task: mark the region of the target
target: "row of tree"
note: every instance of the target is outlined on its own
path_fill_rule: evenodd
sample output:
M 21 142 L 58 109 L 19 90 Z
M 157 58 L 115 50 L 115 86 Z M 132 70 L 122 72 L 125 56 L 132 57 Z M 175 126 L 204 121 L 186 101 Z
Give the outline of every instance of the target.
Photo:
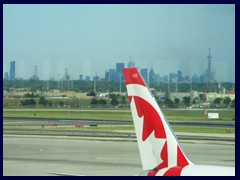
M 37 104 L 35 100 L 35 99 L 32 98 L 30 99 L 21 100 L 20 103 L 22 106 L 35 106 Z M 44 106 L 44 107 L 49 106 L 51 107 L 52 106 L 52 102 L 47 100 L 46 99 L 44 96 L 41 96 L 39 99 L 38 104 Z
M 181 103 L 186 106 L 184 107 L 189 107 L 189 106 L 194 104 L 195 105 L 201 103 L 199 100 L 199 98 L 194 98 L 192 101 L 190 96 L 187 96 L 183 97 L 182 101 L 178 98 L 175 98 L 173 102 L 172 100 L 167 98 L 163 100 L 158 100 L 158 102 L 161 106 L 165 105 L 169 107 L 179 107 L 181 105 L 180 102 L 183 102 Z M 210 106 L 218 107 L 223 106 L 227 107 L 229 106 L 235 108 L 235 99 L 231 100 L 229 97 L 224 97 L 226 98 L 215 98 L 212 105 Z
M 117 94 L 110 94 L 108 98 L 109 100 L 101 98 L 100 99 L 95 96 L 94 95 L 90 102 L 88 102 L 88 105 L 92 105 L 92 107 L 96 107 L 117 106 L 124 106 L 128 105 L 128 100 L 127 102 L 126 96 L 124 96 Z M 163 100 L 157 100 L 157 101 L 160 105 L 161 106 L 166 106 L 171 108 L 175 108 L 179 107 L 183 105 L 186 107 L 192 106 L 190 105 L 194 104 L 198 104 L 202 102 L 197 98 L 191 99 L 190 96 L 184 96 L 182 100 L 175 98 L 173 102 L 171 99 L 166 98 Z M 226 107 L 228 106 L 235 107 L 235 100 L 236 99 L 232 100 L 228 97 L 224 97 L 226 98 L 217 98 L 213 101 L 213 105 L 215 105 L 215 107 L 225 106 Z M 28 98 L 20 101 L 21 106 L 36 106 L 37 104 L 37 97 L 36 97 L 33 92 L 32 94 L 25 94 L 24 97 L 30 97 Z M 61 100 L 54 105 L 56 106 L 63 107 L 67 106 L 69 107 L 73 107 L 78 108 L 76 107 L 81 107 L 81 103 L 75 98 L 73 98 L 68 102 Z M 52 107 L 54 102 L 47 100 L 44 96 L 40 96 L 38 100 L 38 105 L 40 105 L 44 107 Z

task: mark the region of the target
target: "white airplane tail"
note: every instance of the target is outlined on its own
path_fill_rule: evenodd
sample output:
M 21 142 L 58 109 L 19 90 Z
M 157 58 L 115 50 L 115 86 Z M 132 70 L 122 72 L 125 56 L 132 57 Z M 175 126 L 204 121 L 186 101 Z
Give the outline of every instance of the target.
M 156 170 L 165 169 L 171 172 L 171 166 L 176 175 L 180 173 L 183 167 L 194 164 L 189 160 L 185 154 L 165 117 L 140 74 L 136 68 L 124 68 L 124 75 L 132 114 L 141 158 L 142 164 L 144 170 L 150 170 L 147 175 L 155 175 Z

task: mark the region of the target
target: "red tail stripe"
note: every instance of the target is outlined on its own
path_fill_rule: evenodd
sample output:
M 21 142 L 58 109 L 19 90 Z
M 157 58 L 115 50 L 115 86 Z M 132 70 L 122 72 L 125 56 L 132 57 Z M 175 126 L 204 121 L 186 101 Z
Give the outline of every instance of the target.
M 138 84 L 144 86 L 146 86 L 139 73 L 136 68 L 126 68 L 128 69 L 123 69 L 126 83 L 126 85 L 131 84 Z
M 181 167 L 175 166 L 177 167 L 173 167 L 169 169 L 165 172 L 163 176 L 180 176 L 182 171 L 183 167 Z
M 189 165 L 189 163 L 183 153 L 178 144 L 177 149 L 177 166 L 183 167 L 187 165 Z
M 158 113 L 152 105 L 145 100 L 139 97 L 135 96 L 134 95 L 134 99 L 137 111 L 139 117 L 143 117 L 144 118 L 143 122 L 143 126 L 142 139 L 144 141 L 148 138 L 153 131 L 156 138 L 166 138 L 166 135 L 164 127 L 161 119 Z

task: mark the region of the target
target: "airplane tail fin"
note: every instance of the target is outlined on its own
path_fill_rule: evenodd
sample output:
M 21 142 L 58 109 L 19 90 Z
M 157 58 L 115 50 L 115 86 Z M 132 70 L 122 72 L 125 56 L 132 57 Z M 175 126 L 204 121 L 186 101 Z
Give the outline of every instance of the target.
M 141 158 L 143 170 L 147 170 L 160 169 L 167 167 L 172 167 L 176 166 L 183 167 L 187 165 L 193 164 L 187 157 L 181 147 L 174 133 L 161 110 L 158 105 L 140 74 L 137 68 L 124 68 L 124 74 L 128 95 L 135 128 Z

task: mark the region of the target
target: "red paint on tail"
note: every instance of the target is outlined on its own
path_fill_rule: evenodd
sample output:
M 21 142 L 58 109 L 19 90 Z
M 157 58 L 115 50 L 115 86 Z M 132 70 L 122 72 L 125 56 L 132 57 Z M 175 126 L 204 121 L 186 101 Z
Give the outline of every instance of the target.
M 190 164 L 188 162 L 187 160 L 179 146 L 178 144 L 177 149 L 177 166 L 183 167 Z
M 136 68 L 127 68 L 129 69 L 124 69 L 124 73 L 126 84 L 126 85 L 131 84 L 138 84 L 144 86 L 146 86 L 142 78 L 141 77 L 141 76 Z
M 156 138 L 166 138 L 165 130 L 161 119 L 158 113 L 151 104 L 150 104 L 145 100 L 139 97 L 135 96 L 134 95 L 134 99 L 137 111 L 139 117 L 142 117 L 143 115 L 144 120 L 143 125 L 142 140 L 145 141 L 150 135 L 153 131 Z
M 163 162 L 159 164 L 156 169 L 153 170 L 148 172 L 148 176 L 155 176 L 159 170 L 160 170 L 164 168 L 168 167 L 168 154 L 167 145 L 167 141 L 166 141 L 160 154 L 162 161 Z
M 181 167 L 175 166 L 177 167 L 173 167 L 169 169 L 165 172 L 163 176 L 180 176 L 182 171 L 183 167 Z

